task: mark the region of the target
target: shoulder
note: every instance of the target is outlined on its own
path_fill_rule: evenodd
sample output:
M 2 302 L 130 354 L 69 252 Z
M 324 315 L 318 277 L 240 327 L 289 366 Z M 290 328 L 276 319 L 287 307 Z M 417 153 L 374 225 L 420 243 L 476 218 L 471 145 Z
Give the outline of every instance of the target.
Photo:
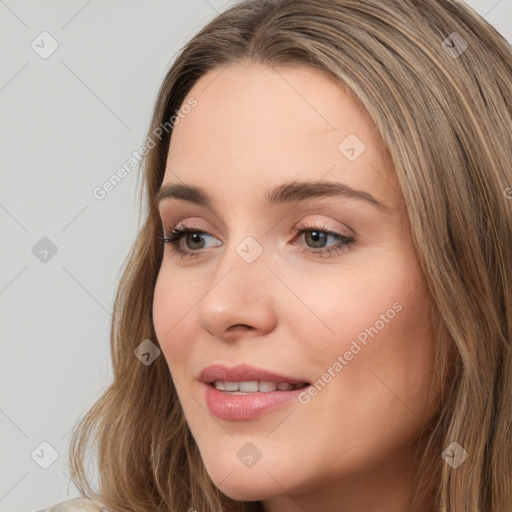
M 107 512 L 107 510 L 100 502 L 85 498 L 76 498 L 61 502 L 39 512 Z

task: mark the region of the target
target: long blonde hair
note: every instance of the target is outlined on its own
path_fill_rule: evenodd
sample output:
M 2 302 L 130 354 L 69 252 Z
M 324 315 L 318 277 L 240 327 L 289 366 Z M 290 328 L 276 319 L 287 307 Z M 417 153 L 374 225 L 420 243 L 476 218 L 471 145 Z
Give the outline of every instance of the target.
M 158 512 L 171 511 L 230 512 L 251 510 L 257 503 L 233 501 L 218 490 L 210 480 L 184 417 L 164 357 L 160 357 L 146 367 L 134 355 L 134 349 L 146 338 L 158 345 L 152 321 L 153 292 L 162 256 L 161 223 L 152 201 L 162 182 L 172 129 L 156 140 L 154 135 L 177 112 L 196 80 L 210 70 L 245 61 L 313 67 L 336 78 L 366 109 L 390 152 L 406 203 L 412 237 L 431 297 L 431 308 L 439 351 L 435 381 L 442 398 L 424 450 L 419 454 L 416 499 L 433 494 L 432 510 L 439 512 L 503 512 L 512 510 L 512 120 L 512 54 L 510 44 L 490 25 L 462 2 L 453 0 L 247 0 L 234 5 L 216 17 L 188 42 L 172 65 L 160 88 L 149 133 L 155 144 L 144 161 L 144 192 L 147 214 L 127 260 L 116 297 L 111 328 L 111 351 L 114 381 L 85 416 L 72 436 L 70 451 L 71 477 L 83 495 L 101 500 L 110 511 Z M 440 455 L 454 441 L 468 452 L 468 459 L 454 470 Z M 100 490 L 94 491 L 84 466 L 88 452 L 95 454 Z

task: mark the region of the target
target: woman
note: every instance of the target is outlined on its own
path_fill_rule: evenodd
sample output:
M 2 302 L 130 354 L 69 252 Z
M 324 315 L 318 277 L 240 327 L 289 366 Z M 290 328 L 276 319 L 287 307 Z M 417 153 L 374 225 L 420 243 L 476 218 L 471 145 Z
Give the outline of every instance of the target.
M 512 103 L 512 53 L 507 41 L 463 3 L 445 0 L 248 0 L 225 10 L 194 37 L 178 56 L 160 88 L 148 137 L 145 164 L 146 222 L 139 233 L 118 290 L 112 326 L 114 382 L 86 416 L 73 436 L 70 457 L 72 478 L 86 500 L 65 502 L 49 511 L 79 510 L 142 511 L 351 511 L 480 512 L 512 510 L 511 394 L 512 388 Z M 94 491 L 85 472 L 85 453 L 97 449 L 99 491 Z

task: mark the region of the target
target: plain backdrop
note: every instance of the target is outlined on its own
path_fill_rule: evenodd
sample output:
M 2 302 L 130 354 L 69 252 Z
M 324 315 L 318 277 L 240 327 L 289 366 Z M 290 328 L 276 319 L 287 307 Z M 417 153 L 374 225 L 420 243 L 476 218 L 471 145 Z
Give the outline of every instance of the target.
M 30 512 L 80 495 L 69 479 L 67 459 L 71 431 L 112 380 L 109 343 L 109 333 L 112 305 L 122 266 L 139 226 L 138 194 L 136 168 L 101 200 L 94 197 L 93 190 L 100 186 L 140 148 L 145 138 L 158 88 L 177 51 L 201 27 L 231 2 L 216 0 L 66 0 L 0 0 L 0 218 L 1 242 L 0 289 L 1 334 L 0 389 L 0 512 Z M 467 3 L 512 42 L 512 0 L 472 0 Z

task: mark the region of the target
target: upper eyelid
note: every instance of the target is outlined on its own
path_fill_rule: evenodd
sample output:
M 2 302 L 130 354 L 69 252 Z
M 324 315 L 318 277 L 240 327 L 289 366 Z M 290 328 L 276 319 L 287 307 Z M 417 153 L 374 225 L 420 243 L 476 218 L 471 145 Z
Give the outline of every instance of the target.
M 162 201 L 157 209 L 158 217 L 161 223 L 165 225 L 168 222 L 164 219 L 168 216 L 171 216 L 175 210 L 171 208 L 167 213 L 165 207 L 163 207 L 165 201 Z M 215 219 L 224 227 L 230 232 L 233 232 L 226 223 L 219 217 L 213 212 L 207 209 L 207 216 L 211 215 Z M 190 217 L 196 217 L 197 215 L 192 214 L 188 215 L 178 215 L 177 220 L 173 221 L 174 225 L 177 226 L 186 219 Z
M 197 227 L 193 225 L 190 225 L 189 217 L 191 217 L 190 215 L 186 215 L 182 218 L 178 217 L 178 220 L 175 220 L 171 223 L 165 220 L 165 215 L 160 215 L 160 221 L 162 225 L 164 230 L 168 229 L 169 231 L 182 225 L 183 225 L 188 229 L 194 229 L 207 232 L 213 236 L 215 236 L 210 229 L 205 229 L 201 227 Z M 233 232 L 231 228 L 220 219 L 220 223 L 227 229 L 229 233 Z M 208 225 L 212 223 L 207 221 L 201 221 L 204 222 L 208 222 Z
M 178 210 L 185 206 L 187 211 L 191 211 L 190 215 L 179 215 L 180 220 L 178 222 L 191 216 L 195 216 L 193 212 L 197 212 L 197 208 L 202 212 L 201 215 L 211 216 L 218 222 L 228 231 L 232 234 L 232 230 L 220 216 L 217 212 L 207 206 L 191 202 L 177 198 L 166 198 L 157 204 L 157 211 L 159 219 L 163 222 L 165 217 L 173 215 Z M 330 215 L 342 206 L 351 206 L 357 199 L 350 196 L 346 198 L 347 202 L 340 202 L 339 198 L 335 196 L 322 196 L 317 198 L 314 204 L 314 208 L 317 209 L 320 203 L 322 209 L 329 211 L 328 215 Z M 302 209 L 310 210 L 313 206 L 312 202 L 314 198 L 309 198 L 298 201 L 297 206 Z M 396 209 L 377 202 L 379 205 L 373 204 L 378 211 L 389 213 L 395 213 Z M 362 210 L 363 215 L 371 212 L 364 207 Z M 336 207 L 333 208 L 333 200 L 335 200 Z M 371 205 L 372 201 L 367 201 L 366 204 Z M 316 215 L 312 212 L 307 215 Z M 291 211 L 289 209 L 285 216 Z

